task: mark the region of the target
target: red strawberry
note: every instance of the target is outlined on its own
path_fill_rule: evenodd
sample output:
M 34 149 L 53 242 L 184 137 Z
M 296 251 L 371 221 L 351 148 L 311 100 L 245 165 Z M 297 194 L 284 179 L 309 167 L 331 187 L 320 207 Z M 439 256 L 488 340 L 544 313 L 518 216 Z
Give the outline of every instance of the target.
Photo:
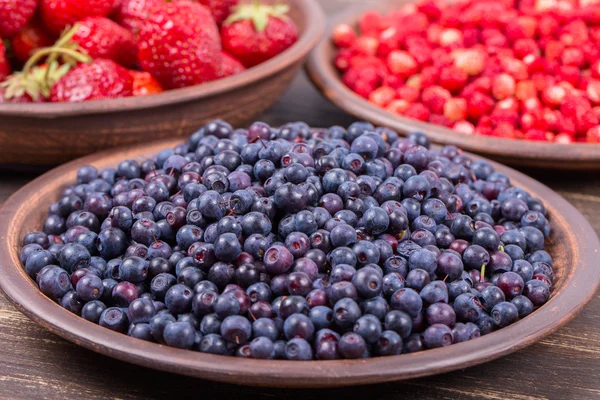
M 93 58 L 99 58 L 110 59 L 124 66 L 129 67 L 135 66 L 137 62 L 137 47 L 135 43 L 133 34 L 131 32 L 105 17 L 89 17 L 82 20 L 77 23 L 78 28 L 71 39 Z
M 32 103 L 35 101 L 27 94 L 21 95 L 23 96 L 7 98 L 6 94 L 7 90 L 7 88 L 0 86 L 0 104 L 5 103 Z
M 113 10 L 117 4 L 117 0 L 41 0 L 41 12 L 42 20 L 46 28 L 53 34 L 58 35 L 68 26 L 86 17 L 93 16 L 108 16 Z
M 81 64 L 75 67 L 55 83 L 50 92 L 50 100 L 53 102 L 76 102 L 116 98 L 132 96 L 133 92 L 133 79 L 128 70 L 115 63 L 114 61 L 105 59 L 96 59 L 90 64 Z
M 133 96 L 141 96 L 159 93 L 163 91 L 163 90 L 158 81 L 150 74 L 146 72 L 138 71 L 130 71 L 133 81 Z
M 234 75 L 242 72 L 246 69 L 241 62 L 236 59 L 230 55 L 222 51 L 221 57 L 222 55 L 222 63 L 221 68 L 220 77 L 225 77 Z
M 6 56 L 6 52 L 5 48 L 4 43 L 1 39 L 0 42 L 0 82 L 4 80 L 10 73 L 11 71 L 9 63 Z
M 209 8 L 217 24 L 220 25 L 228 18 L 231 13 L 232 8 L 238 4 L 240 0 L 198 0 L 200 4 L 202 4 Z
M 117 23 L 135 33 L 139 32 L 142 23 L 149 15 L 151 10 L 159 5 L 164 3 L 164 0 L 123 0 L 117 8 L 113 18 Z
M 11 39 L 12 51 L 16 58 L 23 63 L 26 62 L 34 51 L 40 48 L 51 46 L 55 41 L 53 37 L 47 33 L 37 19 L 34 19 Z
M 139 36 L 139 61 L 142 69 L 150 73 L 167 89 L 185 87 L 213 80 L 219 77 L 221 64 L 221 45 L 217 26 L 209 10 L 200 4 L 188 2 L 167 3 L 153 9 L 149 17 L 142 25 Z
M 0 37 L 7 38 L 11 37 L 18 33 L 27 23 L 33 17 L 38 5 L 38 0 L 0 0 Z
M 50 87 L 70 70 L 70 64 L 59 65 L 58 61 L 53 61 L 48 64 L 44 64 L 37 66 L 33 66 L 32 62 L 35 63 L 38 58 L 33 57 L 31 62 L 26 64 L 23 71 L 15 72 L 4 81 L 0 83 L 0 102 L 20 103 L 43 102 L 50 96 Z
M 261 63 L 281 53 L 293 44 L 298 38 L 298 31 L 293 21 L 286 16 L 290 8 L 285 5 L 268 6 L 256 4 L 238 6 L 235 11 L 225 22 L 221 30 L 223 49 L 232 55 L 248 68 Z

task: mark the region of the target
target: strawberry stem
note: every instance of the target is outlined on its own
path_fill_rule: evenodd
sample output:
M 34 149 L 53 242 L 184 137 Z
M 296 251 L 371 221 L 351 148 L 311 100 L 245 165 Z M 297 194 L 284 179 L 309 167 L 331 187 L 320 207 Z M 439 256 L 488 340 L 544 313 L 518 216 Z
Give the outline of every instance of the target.
M 43 56 L 57 54 L 67 55 L 72 57 L 76 60 L 82 63 L 87 63 L 91 61 L 91 57 L 87 55 L 78 52 L 74 50 L 63 48 L 48 47 L 39 50 L 28 60 L 23 69 L 23 73 L 26 74 L 38 63 Z

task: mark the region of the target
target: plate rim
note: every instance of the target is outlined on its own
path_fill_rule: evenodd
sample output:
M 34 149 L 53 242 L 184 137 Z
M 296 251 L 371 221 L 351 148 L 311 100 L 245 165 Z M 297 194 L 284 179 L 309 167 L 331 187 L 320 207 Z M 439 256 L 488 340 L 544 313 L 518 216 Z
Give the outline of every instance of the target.
M 331 41 L 332 28 L 340 23 L 355 24 L 358 17 L 363 11 L 372 10 L 384 12 L 390 8 L 417 2 L 414 0 L 386 0 L 376 3 L 358 4 L 347 8 L 329 18 L 326 31 L 322 39 L 310 53 L 305 65 L 305 69 L 310 80 L 320 93 L 334 104 L 355 117 L 368 120 L 378 126 L 387 126 L 401 132 L 420 131 L 427 132 L 435 143 L 457 145 L 463 149 L 517 165 L 543 167 L 550 167 L 554 169 L 565 168 L 578 170 L 589 169 L 596 170 L 600 169 L 600 144 L 575 143 L 566 145 L 548 142 L 506 139 L 475 135 L 464 135 L 445 127 L 396 115 L 370 103 L 344 85 L 329 56 L 334 47 Z
M 508 327 L 473 340 L 443 348 L 396 356 L 357 360 L 313 361 L 294 362 L 277 360 L 253 360 L 213 355 L 177 349 L 154 343 L 147 342 L 105 329 L 67 311 L 41 293 L 22 267 L 13 244 L 8 238 L 20 241 L 18 229 L 15 225 L 18 219 L 33 211 L 26 201 L 33 191 L 38 196 L 47 196 L 49 191 L 47 184 L 57 180 L 73 182 L 77 168 L 83 165 L 105 163 L 110 159 L 144 158 L 160 149 L 181 143 L 181 139 L 168 139 L 162 141 L 130 147 L 117 152 L 111 150 L 80 158 L 43 174 L 14 193 L 0 208 L 0 291 L 23 313 L 39 325 L 68 340 L 98 353 L 141 366 L 215 381 L 256 386 L 309 388 L 350 386 L 403 380 L 437 374 L 476 365 L 498 358 L 532 344 L 565 324 L 576 316 L 593 297 L 600 286 L 600 240 L 584 216 L 561 196 L 536 180 L 510 168 L 491 161 L 496 171 L 507 172 L 512 181 L 537 195 L 551 195 L 543 200 L 553 217 L 551 220 L 556 230 L 556 223 L 571 230 L 564 233 L 570 244 L 578 244 L 573 250 L 574 265 L 564 277 L 565 281 L 545 305 L 529 316 Z M 466 153 L 475 159 L 484 158 Z

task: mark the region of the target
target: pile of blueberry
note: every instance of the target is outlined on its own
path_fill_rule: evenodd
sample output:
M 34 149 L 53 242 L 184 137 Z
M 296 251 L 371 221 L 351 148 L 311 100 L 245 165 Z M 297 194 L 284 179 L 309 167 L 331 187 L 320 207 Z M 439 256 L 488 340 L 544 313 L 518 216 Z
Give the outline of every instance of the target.
M 213 121 L 194 133 L 187 143 L 160 152 L 155 158 L 142 161 L 125 160 L 115 169 L 80 168 L 76 185 L 66 189 L 59 201 L 51 205 L 42 231 L 26 234 L 20 257 L 28 274 L 36 280 L 42 292 L 70 311 L 104 327 L 141 339 L 208 353 L 265 359 L 311 360 L 351 359 L 407 353 L 464 342 L 513 323 L 548 301 L 553 278 L 552 259 L 543 247 L 550 228 L 542 202 L 510 183 L 509 178 L 484 161 L 474 161 L 452 145 L 433 151 L 425 134 L 415 132 L 402 139 L 396 132 L 358 121 L 347 129 L 337 126 L 313 132 L 305 123 L 290 123 L 277 129 L 260 122 L 236 131 L 224 121 Z

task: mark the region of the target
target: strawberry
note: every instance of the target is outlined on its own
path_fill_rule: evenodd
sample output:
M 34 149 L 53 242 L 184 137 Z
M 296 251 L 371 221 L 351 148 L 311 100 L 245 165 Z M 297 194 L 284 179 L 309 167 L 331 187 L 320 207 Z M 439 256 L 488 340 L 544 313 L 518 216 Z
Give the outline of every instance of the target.
M 23 71 L 17 72 L 8 77 L 5 81 L 0 83 L 0 102 L 21 103 L 42 102 L 46 100 L 50 93 L 50 87 L 67 73 L 71 67 L 69 64 L 59 65 L 58 61 L 53 61 L 48 64 L 44 64 L 37 66 L 32 66 L 38 58 L 34 56 L 25 66 Z
M 220 25 L 228 18 L 231 13 L 232 9 L 239 3 L 239 0 L 198 0 L 199 3 L 209 8 L 217 24 Z
M 222 59 L 222 63 L 221 68 L 220 77 L 226 77 L 234 75 L 245 71 L 245 67 L 236 59 L 232 56 L 222 51 L 221 55 Z
M 38 0 L 0 0 L 0 37 L 7 38 L 11 37 L 18 33 L 27 23 L 33 16 L 38 6 Z
M 138 54 L 140 64 L 143 70 L 150 72 L 166 89 L 185 87 L 216 79 L 220 76 L 221 62 L 221 46 L 218 28 L 209 10 L 200 4 L 188 2 L 179 2 L 163 4 L 153 9 L 148 19 L 142 24 L 139 35 Z
M 58 35 L 68 26 L 86 17 L 93 16 L 107 16 L 114 10 L 118 0 L 41 0 L 41 12 L 42 20 L 46 28 L 53 34 Z
M 124 66 L 129 67 L 135 66 L 137 62 L 137 48 L 135 43 L 133 34 L 131 32 L 105 17 L 87 17 L 77 23 L 77 29 L 71 40 L 79 44 L 82 49 L 93 58 L 99 58 L 110 59 Z
M 4 43 L 1 39 L 0 42 L 0 82 L 4 80 L 10 73 L 11 71 L 9 63 L 6 56 L 6 52 L 5 48 Z
M 7 88 L 2 86 L 0 86 L 0 104 L 7 103 L 32 103 L 35 101 L 27 94 L 23 94 L 22 96 L 16 97 L 11 97 L 9 98 L 6 93 L 7 92 Z
M 11 43 L 12 52 L 18 60 L 25 64 L 34 51 L 40 48 L 51 46 L 54 42 L 54 38 L 46 32 L 42 25 L 35 19 L 34 19 L 12 38 Z
M 152 9 L 164 3 L 164 0 L 123 0 L 117 8 L 114 14 L 114 20 L 120 25 L 137 34 L 143 22 L 149 15 Z
M 125 97 L 133 95 L 133 79 L 128 70 L 115 63 L 114 61 L 105 59 L 97 59 L 89 64 L 80 64 L 71 70 L 54 84 L 50 93 L 50 100 L 53 102 L 77 102 Z
M 265 61 L 279 54 L 291 46 L 298 38 L 298 31 L 292 20 L 287 17 L 289 7 L 285 5 L 275 5 L 271 6 L 255 3 L 250 5 L 242 5 L 237 7 L 232 15 L 226 20 L 221 29 L 221 34 L 224 50 L 231 54 L 249 68 Z
M 133 96 L 141 96 L 159 93 L 163 91 L 163 90 L 160 84 L 152 75 L 147 72 L 137 71 L 130 71 L 133 81 Z

